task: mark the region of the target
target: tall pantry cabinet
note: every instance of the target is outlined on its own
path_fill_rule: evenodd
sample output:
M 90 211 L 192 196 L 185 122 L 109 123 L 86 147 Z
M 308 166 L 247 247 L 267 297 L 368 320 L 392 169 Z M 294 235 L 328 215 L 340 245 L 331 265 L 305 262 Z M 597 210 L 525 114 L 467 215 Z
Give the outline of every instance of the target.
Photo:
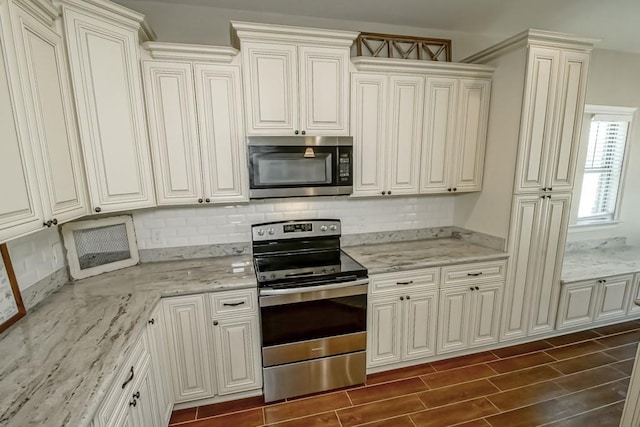
M 554 330 L 560 290 L 560 279 L 576 165 L 587 80 L 590 52 L 597 41 L 538 30 L 529 30 L 469 58 L 464 62 L 481 63 L 496 67 L 492 100 L 497 104 L 503 101 L 513 109 L 520 107 L 520 116 L 497 108 L 489 123 L 489 140 L 494 136 L 496 145 L 502 144 L 506 147 L 517 140 L 517 146 L 513 188 L 501 187 L 504 197 L 512 197 L 511 220 L 508 235 L 508 250 L 512 256 L 508 272 L 501 332 L 501 341 L 547 333 Z M 524 70 L 523 74 L 514 75 L 519 70 Z M 522 99 L 514 99 L 522 92 Z M 511 159 L 500 159 L 504 163 Z

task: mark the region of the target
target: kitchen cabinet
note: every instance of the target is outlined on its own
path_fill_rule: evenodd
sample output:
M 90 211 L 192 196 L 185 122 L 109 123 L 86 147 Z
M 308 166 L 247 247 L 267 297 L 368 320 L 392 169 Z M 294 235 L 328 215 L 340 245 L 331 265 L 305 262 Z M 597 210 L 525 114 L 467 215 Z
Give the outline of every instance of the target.
M 443 267 L 439 301 L 437 354 L 441 354 L 491 344 L 498 342 L 500 318 L 505 279 L 506 261 L 499 260 Z
M 419 193 L 420 155 L 422 135 L 422 121 L 424 102 L 424 77 L 419 75 L 396 75 L 361 73 L 353 73 L 352 78 L 352 134 L 354 138 L 354 196 L 406 195 Z
M 640 299 L 640 273 L 637 273 L 634 278 L 632 288 L 630 294 L 629 300 L 629 304 L 627 310 L 628 315 L 634 316 L 640 315 L 640 305 L 634 304 L 634 299 Z
M 482 183 L 491 80 L 487 78 L 457 78 L 433 76 L 427 76 L 426 83 L 425 117 L 421 167 L 420 193 L 467 192 L 481 190 Z
M 248 135 L 327 135 L 336 136 L 349 135 L 349 86 L 350 46 L 358 34 L 354 32 L 321 30 L 239 22 L 232 22 L 235 44 L 241 51 L 244 76 L 247 131 Z
M 156 190 L 159 205 L 242 202 L 248 200 L 248 181 L 246 167 L 246 152 L 242 108 L 240 69 L 237 65 L 209 63 L 162 61 L 144 61 L 143 66 Z M 163 48 L 161 43 L 146 44 L 150 50 Z M 213 61 L 219 57 L 212 54 L 209 58 Z M 179 49 L 181 45 L 172 45 L 172 49 Z M 197 57 L 202 61 L 208 57 L 201 56 Z M 222 56 L 231 60 L 231 56 Z
M 166 322 L 166 340 L 168 348 L 170 370 L 173 386 L 173 402 L 178 403 L 212 397 L 215 393 L 216 387 L 208 336 L 206 308 L 206 294 L 201 294 L 168 298 L 162 300 L 164 315 Z
M 565 284 L 562 285 L 558 312 L 557 329 L 564 329 L 626 317 L 631 298 L 631 290 L 633 282 L 633 275 L 624 275 Z
M 149 317 L 147 329 L 151 356 L 151 367 L 155 381 L 155 387 L 154 391 L 158 406 L 158 415 L 161 427 L 168 425 L 173 409 L 173 396 L 172 392 L 173 386 L 171 380 L 169 365 L 169 359 L 165 335 L 166 326 L 162 304 L 158 304 Z
M 368 313 L 368 325 L 367 368 L 373 368 L 396 363 L 416 360 L 435 355 L 437 307 L 438 299 L 438 268 L 414 271 L 380 274 L 371 277 Z
M 637 350 L 633 369 L 630 380 L 628 391 L 621 418 L 620 427 L 632 427 L 640 425 L 640 347 L 639 345 Z
M 79 0 L 61 0 L 64 28 L 67 45 L 72 81 L 92 210 L 97 213 L 155 206 L 153 180 L 143 96 L 140 62 L 139 42 L 155 37 L 143 21 L 143 16 L 111 2 L 86 2 Z

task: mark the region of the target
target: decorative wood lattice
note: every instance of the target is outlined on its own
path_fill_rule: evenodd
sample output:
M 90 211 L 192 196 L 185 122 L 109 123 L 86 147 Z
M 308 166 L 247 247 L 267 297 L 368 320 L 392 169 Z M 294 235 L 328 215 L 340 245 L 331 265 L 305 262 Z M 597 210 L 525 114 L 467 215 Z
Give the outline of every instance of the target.
M 451 40 L 446 39 L 426 38 L 362 32 L 356 40 L 356 51 L 357 56 L 379 57 L 451 62 Z

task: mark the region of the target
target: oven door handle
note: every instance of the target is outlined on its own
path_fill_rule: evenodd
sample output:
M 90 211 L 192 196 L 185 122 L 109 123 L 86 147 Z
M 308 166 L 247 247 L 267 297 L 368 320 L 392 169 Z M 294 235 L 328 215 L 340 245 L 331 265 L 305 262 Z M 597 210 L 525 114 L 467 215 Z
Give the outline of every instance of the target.
M 260 290 L 260 296 L 276 296 L 292 294 L 297 294 L 311 292 L 316 292 L 360 285 L 366 285 L 369 283 L 369 279 L 361 279 L 352 281 L 336 283 L 324 285 L 310 286 L 297 288 L 277 289 L 276 290 L 268 289 Z

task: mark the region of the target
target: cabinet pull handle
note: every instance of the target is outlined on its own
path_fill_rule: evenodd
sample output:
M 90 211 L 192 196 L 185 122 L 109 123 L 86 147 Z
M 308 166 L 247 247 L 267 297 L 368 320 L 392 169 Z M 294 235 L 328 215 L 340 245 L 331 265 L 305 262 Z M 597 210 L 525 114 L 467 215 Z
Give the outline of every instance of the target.
M 239 306 L 245 304 L 245 301 L 239 301 L 241 302 L 231 303 L 223 303 L 223 306 L 234 307 Z
M 471 276 L 475 277 L 479 276 L 483 274 L 482 272 L 477 272 L 479 273 L 468 273 L 467 276 Z
M 137 401 L 134 399 L 128 403 L 130 404 L 128 405 L 135 407 L 137 405 Z
M 124 389 L 127 385 L 129 383 L 133 380 L 134 376 L 134 367 L 132 366 L 130 370 L 130 375 L 128 379 L 122 384 L 122 389 Z
M 58 221 L 55 217 L 52 221 L 53 226 L 54 225 L 58 225 Z
M 396 281 L 397 285 L 409 285 L 414 283 L 414 281 L 412 280 L 409 281 L 397 282 Z
M 149 320 L 148 323 L 153 325 L 154 323 L 155 325 L 155 318 L 154 320 L 153 318 Z
M 52 224 L 52 222 L 50 219 L 49 221 L 43 222 L 43 226 L 48 227 L 50 228 Z
M 135 399 L 139 399 L 140 397 L 140 391 L 138 391 L 131 396 Z

